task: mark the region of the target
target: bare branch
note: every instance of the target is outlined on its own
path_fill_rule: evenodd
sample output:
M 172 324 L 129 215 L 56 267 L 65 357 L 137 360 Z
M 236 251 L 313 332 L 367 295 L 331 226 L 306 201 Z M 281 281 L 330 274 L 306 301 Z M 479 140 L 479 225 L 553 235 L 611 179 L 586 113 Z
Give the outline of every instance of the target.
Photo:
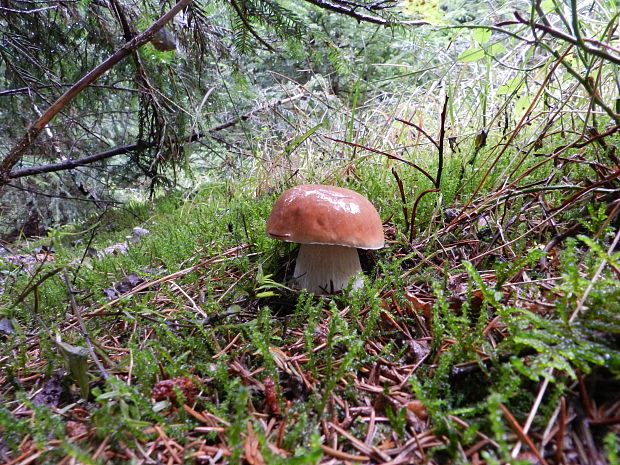
M 517 21 L 505 21 L 495 26 L 504 26 L 518 24 L 528 25 L 533 28 L 546 33 L 553 37 L 563 40 L 582 49 L 588 53 L 615 64 L 620 64 L 620 57 L 613 53 L 609 53 L 606 51 L 601 49 L 599 44 L 595 41 L 587 39 L 583 40 L 544 24 L 537 23 L 533 23 L 524 18 L 517 12 L 513 13 Z M 604 47 L 614 52 L 617 51 L 610 47 Z
M 0 92 L 0 97 L 21 94 L 27 94 L 33 90 L 33 89 L 37 91 L 44 89 L 54 88 L 61 87 L 72 87 L 68 84 L 60 84 L 54 85 L 50 84 L 48 85 L 39 85 L 35 87 L 23 87 L 1 91 Z M 93 84 L 89 87 L 106 89 L 129 92 L 138 93 L 143 93 L 144 91 L 140 89 L 136 89 L 114 85 L 97 84 Z
M 120 147 L 88 156 L 75 160 L 68 160 L 57 163 L 25 168 L 13 171 L 6 174 L 6 179 L 15 179 L 45 173 L 67 170 L 86 165 L 91 164 L 97 161 L 132 152 L 136 150 L 147 148 L 155 144 L 139 143 Z
M 395 23 L 381 17 L 373 15 L 372 16 L 359 11 L 357 10 L 364 10 L 368 11 L 373 9 L 370 7 L 357 2 L 333 0 L 305 0 L 307 2 L 324 9 L 346 15 L 352 17 L 361 22 L 361 21 L 388 26 L 392 25 Z
M 156 142 L 143 142 L 119 147 L 74 160 L 67 160 L 62 162 L 43 165 L 15 170 L 5 174 L 5 180 L 14 179 L 46 173 L 62 171 L 73 169 L 81 166 L 85 166 L 111 157 L 149 148 L 156 146 Z M 252 110 L 222 123 L 207 129 L 206 133 L 194 133 L 188 141 L 193 142 L 205 136 L 209 133 L 220 131 L 226 129 L 250 118 L 257 113 L 269 110 L 286 103 L 297 100 L 303 97 L 303 94 L 298 94 L 288 98 L 277 100 L 266 105 Z

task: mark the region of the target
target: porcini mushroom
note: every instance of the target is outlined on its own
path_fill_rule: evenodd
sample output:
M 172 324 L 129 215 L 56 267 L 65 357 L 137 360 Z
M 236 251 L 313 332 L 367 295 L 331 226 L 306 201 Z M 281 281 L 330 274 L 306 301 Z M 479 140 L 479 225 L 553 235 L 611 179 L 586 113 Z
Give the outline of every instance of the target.
M 301 244 L 293 276 L 298 287 L 316 293 L 332 293 L 343 289 L 353 277 L 357 276 L 353 284 L 354 289 L 362 288 L 361 268 L 357 248 L 366 249 L 381 249 L 384 245 L 384 237 L 381 220 L 374 206 L 362 195 L 349 189 L 325 185 L 300 185 L 285 191 L 274 205 L 266 227 L 268 236 L 277 239 Z

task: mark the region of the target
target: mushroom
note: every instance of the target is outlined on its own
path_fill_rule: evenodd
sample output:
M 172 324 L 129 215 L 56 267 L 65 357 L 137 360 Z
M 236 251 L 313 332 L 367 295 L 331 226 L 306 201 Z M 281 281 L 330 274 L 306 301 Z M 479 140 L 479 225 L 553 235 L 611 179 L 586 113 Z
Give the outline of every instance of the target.
M 360 261 L 356 248 L 369 249 L 381 249 L 384 245 L 384 237 L 381 220 L 374 206 L 362 195 L 349 189 L 325 185 L 299 185 L 284 192 L 274 205 L 266 227 L 268 237 L 301 244 L 293 276 L 297 287 L 316 293 L 332 293 L 343 289 L 354 276 L 353 289 L 363 288 Z

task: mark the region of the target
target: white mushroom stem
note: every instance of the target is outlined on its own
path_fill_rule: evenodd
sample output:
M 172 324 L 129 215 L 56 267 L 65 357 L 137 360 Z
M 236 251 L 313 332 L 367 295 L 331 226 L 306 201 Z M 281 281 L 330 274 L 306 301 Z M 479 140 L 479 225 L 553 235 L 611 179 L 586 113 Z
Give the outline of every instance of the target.
M 335 245 L 301 244 L 294 273 L 294 278 L 298 287 L 317 294 L 331 293 L 342 290 L 356 274 L 357 276 L 353 284 L 353 289 L 363 288 L 362 272 L 357 249 L 353 247 L 348 247 Z

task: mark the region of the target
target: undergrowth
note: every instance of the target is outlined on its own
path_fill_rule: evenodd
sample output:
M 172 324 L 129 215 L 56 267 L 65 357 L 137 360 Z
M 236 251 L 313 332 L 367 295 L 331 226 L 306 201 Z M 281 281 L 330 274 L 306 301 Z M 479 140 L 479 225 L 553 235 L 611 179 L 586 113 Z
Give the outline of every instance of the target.
M 185 457 L 198 457 L 215 444 L 231 464 L 248 460 L 249 446 L 268 463 L 317 463 L 333 450 L 319 447 L 344 445 L 345 437 L 331 443 L 325 425 L 348 423 L 349 433 L 362 438 L 370 433 L 367 415 L 372 409 L 382 425 L 371 434 L 377 444 L 407 444 L 413 433 L 427 439 L 419 452 L 442 460 L 466 461 L 468 448 L 482 444 L 482 457 L 490 463 L 510 460 L 515 431 L 505 412 L 523 426 L 537 397 L 541 380 L 548 381 L 531 428 L 542 431 L 557 415 L 558 403 L 593 376 L 612 382 L 620 374 L 618 284 L 619 254 L 610 247 L 616 233 L 602 210 L 590 209 L 591 217 L 583 222 L 588 234 L 569 239 L 554 258 L 553 272 L 539 264 L 550 256 L 532 238 L 523 238 L 521 258 L 494 260 L 494 270 L 485 270 L 465 260 L 459 268 L 451 269 L 451 261 L 413 274 L 409 271 L 418 258 L 407 251 L 398 189 L 385 169 L 357 170 L 365 185 L 345 184 L 367 194 L 387 220 L 388 247 L 376 253 L 368 269 L 364 289 L 332 297 L 316 297 L 288 289 L 295 247 L 265 238 L 264 224 L 276 195 L 255 196 L 245 185 L 210 188 L 190 199 L 164 198 L 141 225 L 151 232 L 119 254 L 104 254 L 87 258 L 52 235 L 56 261 L 41 268 L 63 268 L 40 283 L 14 307 L 7 303 L 33 279 L 18 275 L 5 295 L 3 315 L 12 330 L 3 332 L 3 405 L 0 409 L 3 448 L 18 453 L 27 441 L 51 463 L 67 456 L 86 462 L 99 463 L 91 446 L 102 441 L 111 444 L 174 442 Z M 92 354 L 87 355 L 90 393 L 82 399 L 67 355 L 58 350 L 58 340 L 75 347 L 83 346 L 87 335 L 106 371 L 93 365 Z M 418 211 L 417 223 L 441 241 L 445 223 L 431 203 Z M 153 400 L 155 385 L 169 379 L 188 379 L 194 392 L 176 386 L 167 398 Z M 67 273 L 86 332 L 80 330 L 67 299 L 67 285 L 60 275 Z M 112 299 L 107 291 L 134 273 L 140 278 Z M 604 429 L 597 433 L 612 457 L 617 446 Z M 143 292 L 132 292 L 136 285 L 172 276 Z M 213 262 L 187 273 L 181 271 L 206 259 Z M 71 432 L 67 424 L 77 419 L 82 428 Z M 420 240 L 421 251 L 431 257 L 431 247 Z M 359 444 L 347 453 L 361 453 Z
M 438 68 L 456 66 L 458 73 L 442 75 L 425 87 L 362 96 L 368 84 L 359 79 L 347 103 L 328 93 L 330 106 L 300 107 L 285 121 L 289 132 L 276 142 L 252 141 L 253 150 L 235 169 L 248 171 L 234 180 L 223 164 L 221 180 L 96 217 L 87 226 L 60 228 L 2 254 L 0 313 L 0 460 L 9 463 L 285 463 L 618 463 L 620 403 L 620 278 L 617 114 L 598 96 L 615 97 L 610 46 L 591 55 L 591 43 L 578 39 L 560 54 L 535 34 L 544 23 L 545 14 L 564 18 L 557 1 L 532 4 L 532 21 L 506 20 L 501 27 L 514 27 L 529 40 L 510 35 L 511 50 L 500 56 L 509 73 L 497 77 L 490 67 L 498 52 L 490 29 L 472 28 L 470 47 L 450 61 L 438 54 Z M 383 222 L 386 248 L 360 252 L 365 287 L 332 295 L 314 295 L 291 288 L 297 246 L 267 238 L 264 227 L 274 201 L 288 187 L 309 182 L 346 186 L 366 196 L 376 207 Z M 324 78 L 316 75 L 314 96 L 325 97 Z M 576 64 L 592 80 L 571 72 Z

